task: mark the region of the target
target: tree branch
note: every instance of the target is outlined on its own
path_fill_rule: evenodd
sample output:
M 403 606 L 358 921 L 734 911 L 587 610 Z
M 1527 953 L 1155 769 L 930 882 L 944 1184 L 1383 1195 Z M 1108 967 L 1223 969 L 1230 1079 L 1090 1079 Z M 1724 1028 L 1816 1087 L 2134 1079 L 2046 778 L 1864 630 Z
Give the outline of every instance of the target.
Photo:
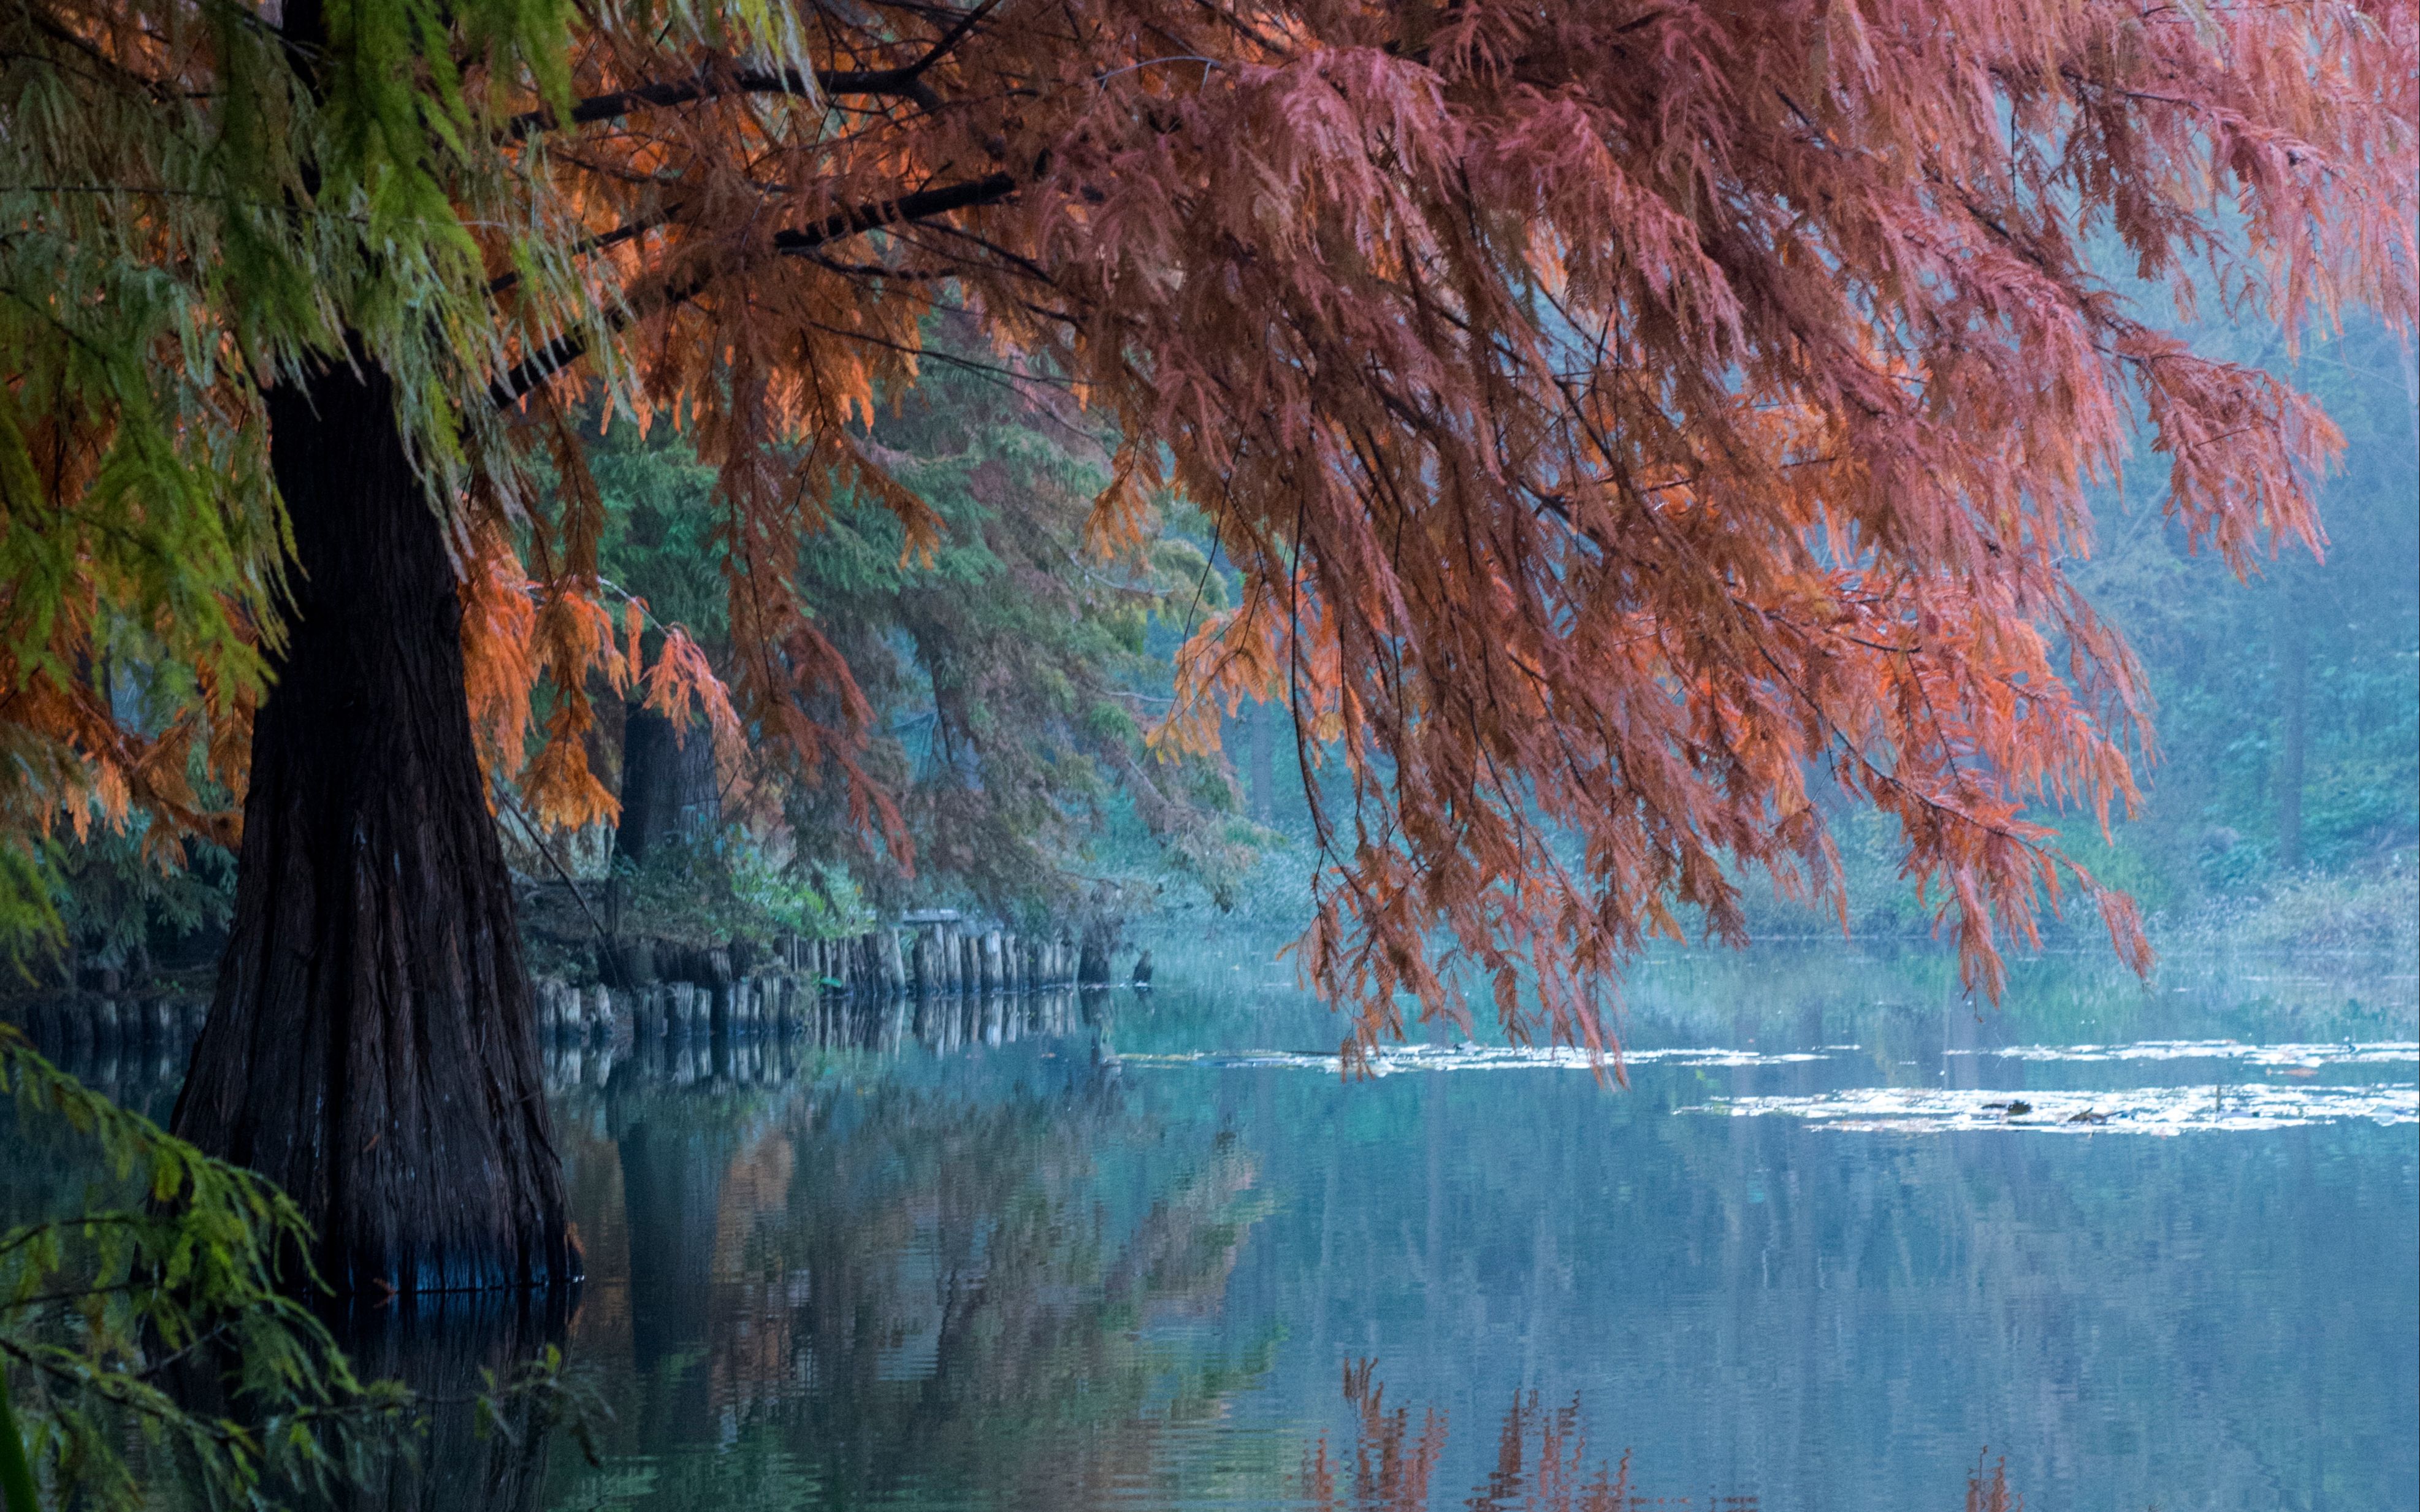
M 827 243 L 889 226 L 913 223 L 929 217 L 1001 201 L 1012 195 L 1020 185 L 1016 177 L 1001 171 L 978 179 L 930 188 L 840 211 L 808 226 L 776 233 L 772 240 L 773 251 L 783 256 L 805 256 Z M 498 409 L 509 408 L 585 353 L 589 344 L 584 333 L 567 332 L 551 341 L 490 383 L 489 397 Z M 706 279 L 699 278 L 664 291 L 655 303 L 666 308 L 686 302 L 705 289 Z M 618 311 L 608 319 L 609 329 L 619 330 L 631 317 Z
M 679 207 L 675 205 L 653 214 L 640 217 L 613 230 L 584 239 L 568 249 L 568 255 L 574 257 L 591 256 L 665 226 Z M 488 293 L 492 297 L 510 289 L 520 282 L 520 274 L 517 269 L 498 275 L 488 285 Z
M 734 94 L 783 94 L 810 98 L 854 95 L 893 96 L 910 99 L 929 112 L 940 103 L 922 76 L 954 49 L 1001 0 L 985 0 L 965 15 L 935 44 L 912 63 L 886 70 L 743 70 L 719 76 L 704 70 L 690 79 L 647 84 L 579 101 L 566 117 L 545 107 L 517 116 L 506 124 L 507 134 L 516 141 L 547 130 L 618 117 L 642 108 L 665 108 Z
M 954 210 L 998 202 L 1015 193 L 1019 181 L 1010 173 L 999 172 L 972 180 L 921 190 L 888 200 L 843 210 L 807 227 L 776 233 L 772 242 L 776 252 L 791 256 L 804 255 L 827 243 L 890 225 L 910 223 Z

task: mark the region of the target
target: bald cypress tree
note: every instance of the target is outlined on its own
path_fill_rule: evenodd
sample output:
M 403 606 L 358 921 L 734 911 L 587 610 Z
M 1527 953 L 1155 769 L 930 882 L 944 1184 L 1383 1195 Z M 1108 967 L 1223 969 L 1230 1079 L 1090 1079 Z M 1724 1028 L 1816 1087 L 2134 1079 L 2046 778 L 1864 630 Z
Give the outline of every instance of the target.
M 195 781 L 245 789 L 235 939 L 178 1126 L 293 1184 L 348 1285 L 411 1288 L 555 1277 L 569 1262 L 484 777 L 561 824 L 613 813 L 582 754 L 595 686 L 717 727 L 833 786 L 855 824 L 904 836 L 896 801 L 863 767 L 869 707 L 794 569 L 844 497 L 890 510 L 911 559 L 944 544 L 936 512 L 891 470 L 865 427 L 877 397 L 913 387 L 931 315 L 964 310 L 1012 382 L 1058 384 L 1112 423 L 1121 444 L 1083 533 L 1088 550 L 1129 548 L 1171 491 L 1209 518 L 1242 596 L 1195 633 L 1162 749 L 1206 748 L 1238 699 L 1282 698 L 1303 759 L 1332 746 L 1352 773 L 1348 811 L 1310 797 L 1322 858 L 1309 968 L 1357 1009 L 1357 1042 L 1399 1031 L 1402 994 L 1454 1016 L 1475 980 L 1511 1028 L 1603 1046 L 1602 988 L 1627 953 L 1694 911 L 1735 939 L 1739 865 L 1836 898 L 1838 871 L 1815 783 L 1884 813 L 1980 986 L 2063 895 L 2097 904 L 2122 953 L 2145 959 L 2132 907 L 2060 851 L 2036 806 L 2131 804 L 2140 676 L 2066 572 L 2091 538 L 2086 485 L 2126 459 L 2139 414 L 2185 533 L 2232 563 L 2313 534 L 2309 479 L 2335 444 L 2317 406 L 2271 376 L 2200 354 L 2106 288 L 2081 248 L 2113 232 L 2149 285 L 2188 300 L 2202 264 L 2235 304 L 2294 330 L 2342 303 L 2412 308 L 2415 23 L 2411 7 L 2326 0 L 2207 10 L 2028 0 L 1741 7 L 1078 0 L 1060 7 L 562 6 L 551 0 L 299 0 L 269 14 L 217 0 L 9 0 L 0 11 L 0 447 L 6 914 L 39 931 L 43 833 L 147 811 L 161 838 L 234 823 Z M 725 678 L 677 635 L 650 641 L 597 571 L 601 507 L 568 417 L 584 389 L 628 421 L 682 426 L 714 473 L 732 653 Z

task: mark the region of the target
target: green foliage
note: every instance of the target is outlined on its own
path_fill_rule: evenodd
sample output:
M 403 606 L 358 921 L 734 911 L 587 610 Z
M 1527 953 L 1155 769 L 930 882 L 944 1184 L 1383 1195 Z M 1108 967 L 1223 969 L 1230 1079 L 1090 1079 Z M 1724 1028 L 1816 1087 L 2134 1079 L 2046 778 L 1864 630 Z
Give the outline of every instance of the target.
M 1154 645 L 1153 629 L 1223 605 L 1223 583 L 1206 571 L 1202 552 L 1155 511 L 1142 539 L 1130 545 L 1087 538 L 1094 500 L 1110 482 L 1111 436 L 1058 395 L 977 368 L 941 362 L 876 424 L 875 440 L 894 475 L 935 507 L 947 524 L 945 542 L 929 564 L 904 558 L 902 528 L 889 512 L 861 504 L 838 515 L 830 540 L 811 543 L 800 564 L 810 600 L 850 630 L 841 646 L 885 717 L 886 758 L 906 790 L 922 888 L 961 889 L 980 905 L 1028 915 L 1060 912 L 1098 890 L 1175 873 L 1224 889 L 1253 851 L 1229 842 L 1220 813 L 1233 804 L 1222 764 L 1148 751 L 1143 733 L 1168 703 L 1173 634 Z M 909 884 L 887 858 L 859 848 L 852 858 L 880 896 L 905 900 Z M 807 806 L 802 828 L 847 848 L 846 827 Z
M 2159 938 L 2164 948 L 2228 949 L 2354 955 L 2384 963 L 2386 972 L 2398 974 L 2420 956 L 2420 877 L 2408 863 L 2373 870 L 2302 873 L 2273 881 L 2257 899 L 2219 896 L 2166 923 Z M 2365 986 L 2374 991 L 2379 984 L 2374 975 Z
M 761 941 L 786 934 L 829 938 L 870 927 L 871 922 L 849 878 L 817 864 L 777 857 L 742 828 L 729 827 L 697 840 L 675 836 L 658 840 L 642 865 L 618 856 L 612 870 L 624 919 L 643 920 L 648 936 L 701 944 L 721 943 L 735 937 Z
M 0 949 L 20 976 L 35 976 L 50 966 L 93 964 L 145 974 L 154 969 L 153 951 L 194 936 L 212 937 L 231 916 L 234 893 L 234 857 L 226 849 L 200 835 L 174 836 L 172 825 L 154 813 L 137 807 L 115 824 L 100 812 L 88 812 L 85 834 L 0 837 Z M 193 759 L 189 778 L 198 787 L 209 783 L 198 759 Z
M 2213 558 L 2190 553 L 2178 524 L 2140 499 L 2112 507 L 2108 539 L 2076 576 L 2086 594 L 2123 629 L 2144 663 L 2155 697 L 2159 752 L 2148 770 L 2148 806 L 2118 836 L 2118 848 L 2170 884 L 2169 906 L 2191 908 L 2207 896 L 2269 889 L 2303 867 L 2327 871 L 2382 865 L 2420 842 L 2420 514 L 2412 481 L 2420 472 L 2419 406 L 2408 347 L 2378 325 L 2359 325 L 2290 356 L 2273 335 L 2248 328 L 2204 335 L 2239 360 L 2273 367 L 2319 397 L 2347 438 L 2342 470 L 2320 489 L 2321 520 L 2329 538 L 2323 562 L 2288 542 L 2241 585 Z
M 527 270 L 529 287 L 582 310 L 576 276 L 560 251 L 539 252 L 558 208 L 529 163 L 499 150 L 498 114 L 531 95 L 565 101 L 570 8 L 560 0 L 338 0 L 287 9 L 290 35 L 251 5 L 15 0 L 0 7 L 0 943 L 12 955 L 62 937 L 48 836 L 66 814 L 146 812 L 180 833 L 208 827 L 183 775 L 190 748 L 237 787 L 249 719 L 282 632 L 288 534 L 269 463 L 263 391 L 329 361 L 367 361 L 396 379 L 400 423 L 436 500 L 451 507 L 480 456 L 483 487 L 510 491 L 512 450 L 484 390 L 514 331 L 497 324 L 481 241 Z
M 261 1506 L 327 1492 L 394 1442 L 408 1424 L 409 1395 L 394 1384 L 363 1382 L 297 1291 L 309 1232 L 294 1202 L 258 1177 L 207 1157 L 53 1068 L 12 1030 L 0 1026 L 0 1084 L 14 1095 L 23 1132 L 57 1141 L 49 1154 L 90 1166 L 97 1178 L 63 1210 L 0 1234 L 0 1368 L 7 1369 L 31 1467 L 56 1504 L 129 1509 L 157 1504 L 146 1487 L 174 1479 L 206 1507 Z
M 688 445 L 661 432 L 644 438 L 634 424 L 612 425 L 592 443 L 586 460 L 605 507 L 606 525 L 599 551 L 601 573 L 616 586 L 645 600 L 657 621 L 683 626 L 702 646 L 725 651 L 729 639 L 728 601 L 714 506 L 715 470 L 697 462 Z
M 214 931 L 224 927 L 233 912 L 235 858 L 222 848 L 198 839 L 185 841 L 167 856 L 152 856 L 146 846 L 151 820 L 137 814 L 124 830 L 99 828 L 86 840 L 55 845 L 58 861 L 54 874 L 57 910 L 65 933 L 80 959 L 98 965 L 142 971 L 149 966 L 152 947 L 160 938 Z
M 53 955 L 66 941 L 65 927 L 54 902 L 55 843 L 39 835 L 20 834 L 0 839 L 0 952 L 5 952 L 8 965 L 23 974 L 32 959 Z
M 0 1496 L 4 1496 L 8 1512 L 39 1512 L 39 1498 L 23 1448 L 23 1442 L 7 1387 L 5 1370 L 0 1370 Z
M 957 356 L 939 337 L 919 386 L 881 412 L 869 438 L 870 454 L 940 516 L 944 536 L 929 558 L 910 552 L 899 517 L 876 500 L 830 500 L 828 527 L 802 542 L 796 575 L 822 632 L 844 655 L 875 715 L 865 769 L 901 798 L 914 862 L 868 838 L 836 780 L 790 787 L 783 807 L 796 855 L 832 862 L 860 881 L 875 907 L 960 900 L 1018 915 L 1056 914 L 1109 888 L 1125 898 L 1167 875 L 1187 877 L 1226 896 L 1264 834 L 1233 821 L 1233 786 L 1218 759 L 1163 757 L 1145 748 L 1145 730 L 1168 701 L 1173 648 L 1184 624 L 1224 605 L 1226 586 L 1198 544 L 1156 515 L 1145 539 L 1117 548 L 1087 544 L 1086 520 L 1109 477 L 1110 438 L 1060 393 Z M 586 459 L 606 507 L 600 559 L 606 577 L 646 601 L 659 622 L 682 624 L 717 659 L 728 659 L 724 517 L 714 478 L 679 436 L 619 424 L 591 439 Z M 675 890 L 638 879 L 674 909 Z M 697 879 L 709 894 L 729 895 L 725 882 Z

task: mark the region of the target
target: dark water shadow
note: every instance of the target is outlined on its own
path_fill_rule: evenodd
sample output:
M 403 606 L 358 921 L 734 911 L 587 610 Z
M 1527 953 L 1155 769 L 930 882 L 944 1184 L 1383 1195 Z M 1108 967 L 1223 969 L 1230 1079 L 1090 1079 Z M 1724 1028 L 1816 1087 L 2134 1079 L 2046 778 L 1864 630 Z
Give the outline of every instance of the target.
M 416 1396 L 417 1428 L 396 1453 L 381 1457 L 359 1484 L 344 1489 L 329 1504 L 344 1512 L 530 1512 L 542 1504 L 551 1440 L 549 1399 L 504 1391 L 566 1341 L 578 1307 L 578 1287 L 403 1296 L 380 1304 L 331 1304 L 326 1320 L 361 1378 L 400 1380 Z

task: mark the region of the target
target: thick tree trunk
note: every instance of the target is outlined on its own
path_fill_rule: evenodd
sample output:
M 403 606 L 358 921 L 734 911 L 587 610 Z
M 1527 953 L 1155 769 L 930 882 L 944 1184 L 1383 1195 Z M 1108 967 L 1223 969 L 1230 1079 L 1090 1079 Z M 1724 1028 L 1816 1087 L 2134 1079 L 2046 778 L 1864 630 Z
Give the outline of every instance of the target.
M 578 1275 L 505 865 L 479 774 L 465 702 L 456 579 L 440 527 L 400 444 L 386 375 L 340 369 L 270 394 L 272 464 L 292 522 L 298 558 L 296 615 L 273 688 L 256 720 L 235 912 L 213 1004 L 173 1120 L 178 1134 L 278 1181 L 318 1226 L 321 1274 L 342 1292 L 424 1292 L 564 1282 Z
M 664 715 L 634 703 L 626 714 L 619 822 L 615 834 L 615 854 L 642 863 L 659 843 L 675 837 L 692 838 L 710 833 L 720 822 L 720 804 L 711 726 L 701 721 L 681 734 Z

